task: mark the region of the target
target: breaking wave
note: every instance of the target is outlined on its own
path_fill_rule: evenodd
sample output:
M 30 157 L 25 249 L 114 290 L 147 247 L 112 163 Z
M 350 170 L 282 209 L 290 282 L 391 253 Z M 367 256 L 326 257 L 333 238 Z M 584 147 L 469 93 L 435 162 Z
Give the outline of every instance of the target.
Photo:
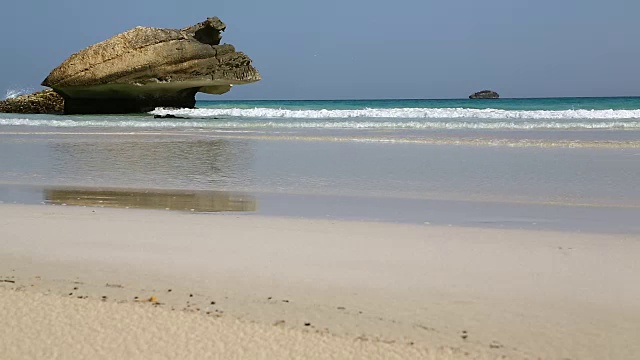
M 21 95 L 28 94 L 34 91 L 30 90 L 31 89 L 8 89 L 5 94 L 4 99 L 11 99 L 17 97 Z
M 568 110 L 513 110 L 491 109 L 449 108 L 372 108 L 349 110 L 329 109 L 313 110 L 301 110 L 266 108 L 252 108 L 248 109 L 236 108 L 165 109 L 158 108 L 150 113 L 157 115 L 172 115 L 191 118 L 199 118 L 204 119 L 222 117 L 271 119 L 276 118 L 299 119 L 346 119 L 359 118 L 364 119 L 368 118 L 403 119 L 495 119 L 550 120 L 567 120 L 580 119 L 585 120 L 640 119 L 640 109 L 628 110 L 588 110 L 584 109 Z
M 558 129 L 562 130 L 601 129 L 640 130 L 640 120 L 636 120 L 582 121 L 570 119 L 566 121 L 540 120 L 528 120 L 524 119 L 512 120 L 437 120 L 427 119 L 419 120 L 397 119 L 393 120 L 359 119 L 254 119 L 232 119 L 228 118 L 220 119 L 172 119 L 168 120 L 150 119 L 143 117 L 120 117 L 116 118 L 102 117 L 95 118 L 57 119 L 47 118 L 39 119 L 17 118 L 0 118 L 0 126 L 40 126 L 62 128 L 77 128 L 82 127 L 105 128 L 135 128 L 168 129 L 282 129 L 387 129 L 462 130 L 466 129 L 477 130 L 515 130 Z
M 146 115 L 123 115 L 101 116 L 89 115 L 75 116 L 37 115 L 0 115 L 0 126 L 38 126 L 60 128 L 136 128 L 159 129 L 195 129 L 230 130 L 236 131 L 251 129 L 363 129 L 401 130 L 405 129 L 444 130 L 541 130 L 549 129 L 568 130 L 596 129 L 607 130 L 640 130 L 640 109 L 626 110 L 518 110 L 455 108 L 390 108 L 338 109 L 284 109 L 264 107 L 246 108 L 228 108 L 170 109 L 158 108 Z M 173 115 L 173 118 L 154 118 L 150 115 Z

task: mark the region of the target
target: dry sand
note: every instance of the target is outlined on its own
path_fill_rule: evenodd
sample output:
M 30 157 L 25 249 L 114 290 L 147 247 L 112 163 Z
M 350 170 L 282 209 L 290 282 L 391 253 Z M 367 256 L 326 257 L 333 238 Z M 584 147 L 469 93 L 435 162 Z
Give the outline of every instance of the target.
M 200 214 L 157 211 L 50 206 L 0 205 L 0 353 L 5 358 L 201 358 L 469 358 L 630 359 L 640 357 L 640 264 L 640 236 L 421 226 L 375 223 Z M 155 296 L 157 304 L 141 301 Z
M 3 359 L 164 359 L 272 359 L 293 358 L 344 359 L 358 357 L 373 359 L 435 358 L 436 354 L 415 346 L 390 344 L 379 342 L 358 341 L 322 334 L 298 331 L 279 327 L 238 321 L 227 317 L 215 318 L 132 305 L 68 299 L 60 297 L 0 290 L 0 305 L 3 310 L 3 321 L 0 327 L 0 347 Z M 438 353 L 446 357 L 453 353 L 443 350 Z

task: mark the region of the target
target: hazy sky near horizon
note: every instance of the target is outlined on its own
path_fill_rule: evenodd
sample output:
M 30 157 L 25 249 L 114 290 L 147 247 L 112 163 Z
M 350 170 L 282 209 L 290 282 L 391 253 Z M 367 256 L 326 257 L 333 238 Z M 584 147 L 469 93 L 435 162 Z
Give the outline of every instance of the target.
M 139 25 L 180 29 L 217 15 L 228 25 L 222 39 L 249 55 L 263 76 L 262 82 L 237 87 L 219 99 L 461 98 L 484 88 L 496 89 L 503 97 L 603 96 L 640 96 L 640 29 L 637 18 L 640 13 L 640 2 L 628 0 L 544 0 L 532 1 L 496 0 L 488 1 L 466 0 L 443 1 L 407 0 L 327 0 L 323 1 L 279 0 L 212 1 L 116 0 L 95 2 L 84 0 L 24 0 L 4 2 L 0 11 L 0 30 L 2 34 L 0 62 L 0 99 L 8 89 L 36 89 L 49 72 L 74 52 Z

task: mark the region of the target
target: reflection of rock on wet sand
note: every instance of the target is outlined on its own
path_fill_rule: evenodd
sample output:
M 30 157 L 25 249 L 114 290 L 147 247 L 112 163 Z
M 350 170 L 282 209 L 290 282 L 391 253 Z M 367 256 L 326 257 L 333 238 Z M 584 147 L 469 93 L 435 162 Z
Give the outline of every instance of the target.
M 146 136 L 117 136 L 107 135 L 102 137 L 86 137 L 56 142 L 49 145 L 51 168 L 55 169 L 56 183 L 87 187 L 150 188 L 175 188 L 231 190 L 244 188 L 254 179 L 250 170 L 253 159 L 253 147 L 245 141 L 230 141 L 218 139 L 198 139 Z
M 215 191 L 167 190 L 155 189 L 151 190 L 137 189 L 59 188 L 45 188 L 44 197 L 48 203 L 61 205 L 62 204 L 84 206 L 97 206 L 127 208 L 165 209 L 176 210 L 183 210 L 201 212 L 256 211 L 256 199 L 249 195 L 229 192 Z

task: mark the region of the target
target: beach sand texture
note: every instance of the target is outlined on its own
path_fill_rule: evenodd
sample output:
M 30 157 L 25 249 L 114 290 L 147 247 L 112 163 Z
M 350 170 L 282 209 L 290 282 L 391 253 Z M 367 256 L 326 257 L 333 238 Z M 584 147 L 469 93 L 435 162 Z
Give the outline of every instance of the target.
M 513 358 L 630 359 L 640 353 L 640 288 L 634 285 L 640 272 L 636 259 L 640 249 L 639 236 L 448 227 L 209 214 L 147 210 L 24 205 L 0 205 L 0 301 L 1 305 L 0 352 L 10 359 L 39 358 L 409 358 Z
M 87 359 L 92 358 L 121 359 L 281 359 L 285 358 L 312 359 L 352 358 L 357 357 L 373 359 L 440 358 L 459 358 L 454 351 L 444 350 L 433 352 L 415 346 L 390 344 L 379 342 L 359 341 L 322 334 L 292 330 L 281 327 L 239 321 L 224 317 L 216 318 L 133 305 L 76 300 L 59 297 L 0 290 L 0 304 L 4 310 L 0 344 L 3 359 Z

